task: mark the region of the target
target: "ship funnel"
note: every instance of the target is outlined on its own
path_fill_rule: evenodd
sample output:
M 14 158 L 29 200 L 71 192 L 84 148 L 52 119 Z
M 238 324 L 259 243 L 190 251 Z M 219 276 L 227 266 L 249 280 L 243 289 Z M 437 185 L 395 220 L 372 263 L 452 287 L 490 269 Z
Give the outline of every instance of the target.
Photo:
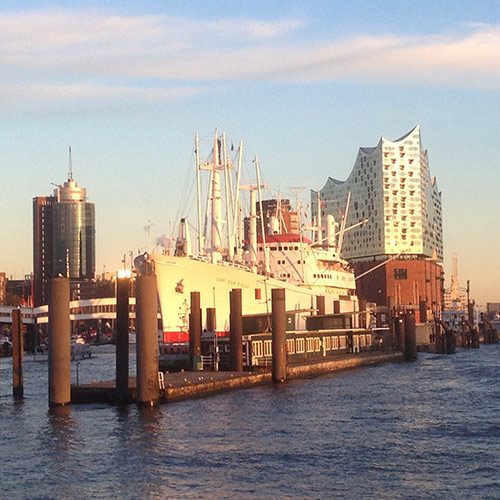
M 184 257 L 192 255 L 191 241 L 190 237 L 189 230 L 186 218 L 182 218 L 180 222 L 179 229 L 179 235 L 176 241 L 175 255 Z
M 333 248 L 336 252 L 336 241 L 335 234 L 336 224 L 334 216 L 330 214 L 329 213 L 326 217 L 326 229 L 327 235 L 326 240 L 328 249 L 329 249 Z

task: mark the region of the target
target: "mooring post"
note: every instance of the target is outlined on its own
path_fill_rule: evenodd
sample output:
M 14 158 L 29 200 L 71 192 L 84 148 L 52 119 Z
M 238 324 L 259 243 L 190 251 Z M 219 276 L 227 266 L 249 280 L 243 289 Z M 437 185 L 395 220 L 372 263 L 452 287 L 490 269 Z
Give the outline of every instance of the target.
M 470 348 L 471 345 L 469 332 L 468 327 L 465 320 L 465 316 L 463 314 L 461 317 L 461 323 L 462 343 L 462 347 L 465 348 Z
M 286 319 L 285 296 L 285 289 L 272 289 L 272 380 L 276 383 L 281 383 L 285 381 L 287 377 L 286 340 Z
M 419 307 L 420 323 L 427 323 L 427 302 L 425 298 L 421 296 L 419 302 Z
M 393 296 L 388 296 L 387 307 L 388 307 L 388 311 L 386 319 L 390 329 L 392 348 L 394 351 L 397 347 L 396 328 L 395 321 L 396 323 L 395 308 L 395 300 Z
M 209 332 L 216 332 L 216 309 L 214 308 L 207 308 L 206 311 L 206 330 Z
M 21 314 L 21 309 L 12 309 L 12 365 L 13 387 L 13 395 L 16 397 L 22 397 L 24 392 L 23 363 L 24 346 L 23 337 L 23 326 Z
M 155 275 L 143 275 L 136 278 L 136 323 L 137 337 L 136 341 L 137 373 L 137 404 L 141 406 L 153 406 L 159 403 L 158 361 L 158 336 L 157 313 L 157 302 L 156 279 Z
M 323 295 L 317 295 L 316 297 L 316 301 L 317 315 L 325 315 L 325 296 Z
M 407 311 L 404 316 L 405 345 L 405 359 L 408 361 L 413 361 L 417 359 L 416 327 L 415 318 L 415 313 L 412 311 Z
M 398 312 L 394 315 L 395 336 L 396 334 L 397 349 L 405 354 L 405 330 L 403 320 L 400 313 Z
M 243 351 L 242 342 L 243 330 L 242 307 L 242 289 L 232 289 L 230 292 L 230 349 L 231 371 L 239 372 L 243 371 Z
M 70 337 L 70 309 L 69 305 L 70 297 L 70 283 L 69 278 L 61 277 L 51 279 L 51 286 L 48 311 L 48 357 L 49 397 L 49 407 L 68 405 L 71 401 L 71 358 Z
M 129 306 L 130 284 L 130 277 L 117 277 L 116 284 L 116 317 L 115 328 L 116 348 L 115 352 L 116 358 L 116 398 L 119 403 L 124 404 L 129 401 Z
M 200 298 L 200 292 L 190 292 L 189 333 L 189 351 L 191 364 L 191 368 L 194 372 L 202 369 L 201 362 L 201 344 L 202 322 L 202 314 Z
M 474 324 L 474 302 L 469 300 L 467 308 L 468 315 L 468 319 L 472 326 L 473 328 Z

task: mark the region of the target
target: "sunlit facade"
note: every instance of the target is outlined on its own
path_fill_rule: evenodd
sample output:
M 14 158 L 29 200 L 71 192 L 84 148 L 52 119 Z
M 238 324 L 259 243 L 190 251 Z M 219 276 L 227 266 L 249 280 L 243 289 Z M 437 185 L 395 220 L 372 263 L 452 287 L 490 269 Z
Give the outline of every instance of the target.
M 435 179 L 430 176 L 427 151 L 422 147 L 419 125 L 395 142 L 382 137 L 376 147 L 360 147 L 352 172 L 346 181 L 340 181 L 330 177 L 319 193 L 322 221 L 327 214 L 335 216 L 339 227 L 347 209 L 346 228 L 366 219 L 365 224 L 345 233 L 341 255 L 353 265 L 357 278 L 357 293 L 360 298 L 381 305 L 387 305 L 391 296 L 397 306 L 416 306 L 425 300 L 427 310 L 436 313 L 443 307 L 443 271 L 440 263 L 443 259 L 443 241 L 441 195 Z M 314 218 L 318 213 L 318 192 L 312 191 L 311 196 Z M 350 194 L 349 208 L 346 203 Z
M 342 250 L 344 258 L 353 261 L 371 259 L 383 260 L 389 256 L 398 255 L 435 258 L 441 262 L 443 258 L 441 196 L 435 178 L 431 178 L 427 154 L 421 145 L 420 127 L 416 126 L 413 130 L 394 142 L 382 137 L 376 147 L 360 148 L 354 167 L 348 179 L 344 181 L 329 178 L 320 193 L 323 215 L 332 214 L 338 219 L 345 210 L 348 193 L 352 193 L 347 220 L 347 226 L 354 224 L 366 218 L 368 222 L 365 226 L 346 233 Z M 317 213 L 316 192 L 312 192 L 313 215 Z
M 49 197 L 35 197 L 33 202 L 34 240 L 34 285 L 35 305 L 47 304 L 48 298 L 48 284 L 51 277 L 68 277 L 73 280 L 86 280 L 94 277 L 95 271 L 95 204 L 86 202 L 86 189 L 78 186 L 77 182 L 70 175 L 67 181 L 54 190 L 54 195 Z

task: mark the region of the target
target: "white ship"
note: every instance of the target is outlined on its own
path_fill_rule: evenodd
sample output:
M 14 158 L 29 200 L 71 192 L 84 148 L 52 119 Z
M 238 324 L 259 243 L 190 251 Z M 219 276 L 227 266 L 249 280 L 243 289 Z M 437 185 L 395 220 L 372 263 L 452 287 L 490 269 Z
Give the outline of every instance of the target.
M 353 272 L 341 257 L 342 236 L 346 231 L 360 225 L 345 228 L 346 213 L 339 225 L 330 214 L 322 225 L 321 217 L 307 230 L 312 231 L 314 242 L 303 236 L 300 202 L 295 213 L 295 232 L 291 232 L 290 213 L 284 213 L 280 197 L 272 203 L 274 210 L 264 212 L 264 205 L 269 208 L 269 201 L 263 202 L 258 159 L 254 159 L 257 180 L 256 184 L 243 186 L 241 182 L 242 142 L 238 150 L 237 160 L 233 162 L 227 154 L 225 134 L 219 137 L 216 132 L 210 157 L 207 162 L 201 163 L 198 135 L 195 140 L 198 226 L 210 231 L 198 230 L 196 253 L 192 249 L 187 220 L 182 218 L 175 248 L 162 254 L 145 254 L 135 258 L 135 266 L 138 273 L 154 272 L 156 276 L 163 331 L 163 342 L 188 342 L 188 323 L 191 291 L 199 291 L 204 322 L 206 308 L 216 308 L 216 333 L 223 336 L 229 332 L 229 292 L 233 289 L 242 289 L 242 311 L 244 315 L 271 313 L 271 289 L 286 288 L 286 313 L 294 313 L 295 329 L 304 329 L 306 317 L 317 313 L 317 295 L 325 296 L 325 314 L 356 312 L 359 308 Z M 202 204 L 201 172 L 207 172 L 209 177 L 206 205 Z M 249 191 L 250 202 L 247 217 L 243 221 L 242 191 Z M 247 239 L 243 237 L 243 224 L 247 224 Z M 357 324 L 357 315 L 353 314 L 353 326 Z M 225 193 L 225 204 L 221 194 Z

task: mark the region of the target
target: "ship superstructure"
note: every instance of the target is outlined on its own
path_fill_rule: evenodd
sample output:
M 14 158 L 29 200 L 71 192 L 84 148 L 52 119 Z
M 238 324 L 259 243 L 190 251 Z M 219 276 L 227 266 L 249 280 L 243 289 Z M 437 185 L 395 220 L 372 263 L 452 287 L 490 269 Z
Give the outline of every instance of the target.
M 277 208 L 264 216 L 262 191 L 266 186 L 261 182 L 258 158 L 254 160 L 256 171 L 256 182 L 243 185 L 241 179 L 242 145 L 241 141 L 234 161 L 228 156 L 225 135 L 219 137 L 216 131 L 209 160 L 200 162 L 200 140 L 195 136 L 198 227 L 196 236 L 191 239 L 187 218 L 181 219 L 178 238 L 172 251 L 162 255 L 147 253 L 138 257 L 135 263 L 139 273 L 152 271 L 156 274 L 163 329 L 163 341 L 168 342 L 182 342 L 187 340 L 190 291 L 200 291 L 202 309 L 216 308 L 216 331 L 220 336 L 229 331 L 229 293 L 232 289 L 241 288 L 243 315 L 271 313 L 271 288 L 286 288 L 286 308 L 288 313 L 294 312 L 295 329 L 304 328 L 306 317 L 316 313 L 316 296 L 325 295 L 325 314 L 355 312 L 358 308 L 353 271 L 341 257 L 342 236 L 347 229 L 343 220 L 339 225 L 330 215 L 323 226 L 319 220 L 314 228 L 307 228 L 314 233 L 314 242 L 304 236 L 299 207 L 299 233 L 289 232 L 280 213 L 281 200 L 274 204 Z M 241 194 L 249 191 L 250 202 L 246 215 L 247 231 L 244 231 L 244 211 Z M 208 190 L 203 194 L 201 175 L 208 175 Z

